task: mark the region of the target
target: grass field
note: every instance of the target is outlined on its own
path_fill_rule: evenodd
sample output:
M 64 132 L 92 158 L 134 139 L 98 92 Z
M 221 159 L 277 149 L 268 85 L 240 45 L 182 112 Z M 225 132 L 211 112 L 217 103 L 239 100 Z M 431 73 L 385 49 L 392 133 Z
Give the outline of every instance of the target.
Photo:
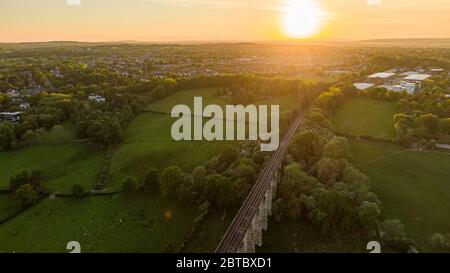
M 13 215 L 18 211 L 21 209 L 20 204 L 15 200 L 8 194 L 4 193 L 0 193 L 0 222 L 8 218 L 12 215 Z
M 172 125 L 175 120 L 168 116 L 148 113 L 144 113 L 139 116 L 130 124 L 125 133 L 125 144 L 120 147 L 115 153 L 111 162 L 111 169 L 107 186 L 116 188 L 121 186 L 121 181 L 126 177 L 132 175 L 143 179 L 150 168 L 157 168 L 161 170 L 172 165 L 177 165 L 185 171 L 191 171 L 192 169 L 219 154 L 221 149 L 225 146 L 233 143 L 228 142 L 188 141 L 175 142 L 170 135 Z
M 198 213 L 196 205 L 184 205 L 156 193 L 149 195 L 127 196 L 121 193 L 112 197 L 102 196 L 89 197 L 77 200 L 68 198 L 46 199 L 0 226 L 0 252 L 66 252 L 66 243 L 73 240 L 81 242 L 83 252 L 175 252 L 183 241 L 185 235 L 190 232 Z M 115 189 L 121 187 L 121 181 L 126 177 L 132 175 L 142 179 L 150 168 L 155 167 L 161 170 L 172 165 L 177 165 L 187 172 L 215 156 L 227 145 L 232 145 L 236 142 L 225 142 L 189 141 L 175 142 L 170 135 L 172 123 L 176 120 L 166 115 L 141 113 L 125 131 L 125 141 L 113 154 L 106 186 Z M 92 149 L 85 144 L 64 144 L 41 145 L 6 153 L 0 153 L 0 188 L 6 188 L 9 175 L 12 171 L 23 168 L 40 168 L 44 170 L 48 178 L 46 182 L 47 187 L 54 191 L 68 191 L 74 183 L 80 183 L 90 190 L 94 185 L 105 153 Z M 234 215 L 230 211 L 223 220 L 221 213 L 209 215 L 196 234 L 202 240 L 189 242 L 185 251 L 212 251 Z M 212 96 L 215 89 L 198 89 L 187 91 L 181 91 L 165 99 L 148 105 L 147 110 L 163 112 L 169 112 L 173 105 L 182 103 L 192 106 L 194 96 L 202 96 L 205 104 L 213 103 L 225 106 L 226 100 Z M 10 197 L 0 195 L 0 215 L 9 213 Z M 273 101 L 269 100 L 256 103 L 279 103 L 288 107 L 295 107 L 295 101 L 286 97 Z
M 382 202 L 384 218 L 396 218 L 401 220 L 405 225 L 409 234 L 417 241 L 421 251 L 433 251 L 428 242 L 429 237 L 435 232 L 450 234 L 450 153 L 423 151 L 409 151 L 391 144 L 371 142 L 359 140 L 351 140 L 351 151 L 353 155 L 353 163 L 362 171 L 370 177 L 372 184 L 372 189 L 379 197 Z
M 203 105 L 210 104 L 216 104 L 222 106 L 227 105 L 227 100 L 223 98 L 215 97 L 214 95 L 219 88 L 205 88 L 201 89 L 183 90 L 175 93 L 170 96 L 152 103 L 147 106 L 146 109 L 147 110 L 170 113 L 174 105 L 182 104 L 186 105 L 193 109 L 194 99 L 195 96 L 202 97 L 203 101 Z
M 87 189 L 93 188 L 98 174 L 99 168 L 103 159 L 103 152 L 85 144 L 79 143 L 69 143 L 67 144 L 57 144 L 39 145 L 14 151 L 6 152 L 0 152 L 0 188 L 7 188 L 9 176 L 15 171 L 26 168 L 43 170 L 47 178 L 45 182 L 46 187 L 51 191 L 68 192 L 74 183 L 83 184 Z
M 183 206 L 173 200 L 154 195 L 141 195 L 129 197 L 122 194 L 111 196 L 100 196 L 85 198 L 81 200 L 66 198 L 51 200 L 47 199 L 2 225 L 0 229 L 0 252 L 67 252 L 66 247 L 67 241 L 80 241 L 82 252 L 175 252 L 185 236 L 192 227 L 193 220 L 197 216 L 198 212 L 195 206 Z
M 184 104 L 190 107 L 192 111 L 193 107 L 194 97 L 202 97 L 204 107 L 209 104 L 214 104 L 219 105 L 223 107 L 230 103 L 226 98 L 214 96 L 218 88 L 207 88 L 203 89 L 198 89 L 186 90 L 180 91 L 168 97 L 150 104 L 146 108 L 146 110 L 170 113 L 174 105 Z M 285 96 L 255 101 L 254 103 L 257 105 L 280 105 L 280 113 L 288 111 L 298 106 L 298 102 L 296 98 L 292 96 L 285 95 Z
M 370 98 L 352 98 L 342 105 L 334 117 L 334 123 L 336 132 L 346 134 L 360 136 L 364 135 L 368 136 L 372 136 L 380 138 L 394 138 L 396 134 L 393 124 L 393 118 L 396 102 L 392 102 L 372 99 Z

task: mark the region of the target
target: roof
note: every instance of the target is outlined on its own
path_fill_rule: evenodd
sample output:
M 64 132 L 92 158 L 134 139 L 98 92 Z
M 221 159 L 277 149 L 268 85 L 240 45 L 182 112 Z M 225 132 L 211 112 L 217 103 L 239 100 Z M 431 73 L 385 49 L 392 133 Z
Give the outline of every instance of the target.
M 358 90 L 362 90 L 367 89 L 374 86 L 374 84 L 368 83 L 355 83 L 353 84 Z
M 404 72 L 399 75 L 402 76 L 406 76 L 404 77 L 416 74 L 420 74 L 418 72 L 414 71 L 406 71 L 408 72 Z
M 410 75 L 404 78 L 404 80 L 410 80 L 423 81 L 429 78 L 430 76 L 431 78 L 431 75 L 425 74 L 413 74 L 411 75 Z
M 396 73 L 386 72 L 379 72 L 381 73 L 376 73 L 369 76 L 367 77 L 372 78 L 378 78 L 385 79 L 393 76 L 397 74 Z
M 15 115 L 19 115 L 23 113 L 21 112 L 0 112 L 0 115 L 11 116 Z

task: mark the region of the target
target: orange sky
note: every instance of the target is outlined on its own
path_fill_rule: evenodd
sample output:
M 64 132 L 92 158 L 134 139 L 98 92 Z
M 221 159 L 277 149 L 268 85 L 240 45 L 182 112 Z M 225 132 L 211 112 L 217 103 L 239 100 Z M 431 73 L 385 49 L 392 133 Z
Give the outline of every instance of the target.
M 286 39 L 283 28 L 283 8 L 287 1 L 312 1 L 317 3 L 323 11 L 321 18 L 322 25 L 315 37 L 334 40 L 345 39 L 355 40 L 381 38 L 450 38 L 450 0 L 0 0 L 0 42 L 41 41 L 58 40 L 103 41 L 135 40 L 144 41 L 218 40 L 277 40 Z M 76 1 L 81 1 L 79 6 Z

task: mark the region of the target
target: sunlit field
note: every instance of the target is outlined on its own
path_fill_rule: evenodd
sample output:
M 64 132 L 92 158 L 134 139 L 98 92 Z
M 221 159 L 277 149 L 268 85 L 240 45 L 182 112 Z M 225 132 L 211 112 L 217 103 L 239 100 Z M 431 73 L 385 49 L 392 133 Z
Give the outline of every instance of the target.
M 450 205 L 448 201 L 450 194 L 450 153 L 427 151 L 410 151 L 391 144 L 352 140 L 351 149 L 354 165 L 370 177 L 373 190 L 379 197 L 382 203 L 383 217 L 400 219 L 405 225 L 408 233 L 417 241 L 422 251 L 436 251 L 429 243 L 430 236 L 436 232 L 444 234 L 450 233 L 450 224 L 449 220 L 450 210 Z
M 371 136 L 379 138 L 388 139 L 394 138 L 396 133 L 393 124 L 393 117 L 396 105 L 396 102 L 385 101 L 368 98 L 352 98 L 342 105 L 333 118 L 336 132 L 347 135 L 362 136 Z
M 157 194 L 128 197 L 122 194 L 112 196 L 97 196 L 80 199 L 60 198 L 53 200 L 45 200 L 3 224 L 0 230 L 0 252 L 67 252 L 66 245 L 69 241 L 77 241 L 82 243 L 82 252 L 176 252 L 185 236 L 190 230 L 197 213 L 197 208 L 183 206 L 174 200 L 161 197 Z M 2 197 L 0 195 L 0 202 L 3 203 Z
M 103 160 L 104 153 L 100 150 L 82 143 L 68 143 L 66 144 L 53 144 L 39 145 L 28 148 L 24 148 L 17 151 L 5 152 L 0 152 L 0 188 L 7 188 L 10 175 L 15 171 L 27 168 L 32 169 L 42 169 L 46 177 L 44 184 L 50 192 L 69 192 L 73 184 L 81 184 L 87 189 L 94 189 L 100 166 Z

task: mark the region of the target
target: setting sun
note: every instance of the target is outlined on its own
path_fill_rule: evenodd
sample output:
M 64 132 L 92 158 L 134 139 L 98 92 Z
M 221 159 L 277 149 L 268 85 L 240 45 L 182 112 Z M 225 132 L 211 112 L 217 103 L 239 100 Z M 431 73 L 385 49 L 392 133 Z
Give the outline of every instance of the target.
M 313 0 L 292 0 L 287 3 L 285 8 L 284 23 L 284 30 L 287 35 L 294 38 L 306 38 L 312 36 L 318 32 L 322 22 L 322 18 L 323 12 L 319 5 Z

